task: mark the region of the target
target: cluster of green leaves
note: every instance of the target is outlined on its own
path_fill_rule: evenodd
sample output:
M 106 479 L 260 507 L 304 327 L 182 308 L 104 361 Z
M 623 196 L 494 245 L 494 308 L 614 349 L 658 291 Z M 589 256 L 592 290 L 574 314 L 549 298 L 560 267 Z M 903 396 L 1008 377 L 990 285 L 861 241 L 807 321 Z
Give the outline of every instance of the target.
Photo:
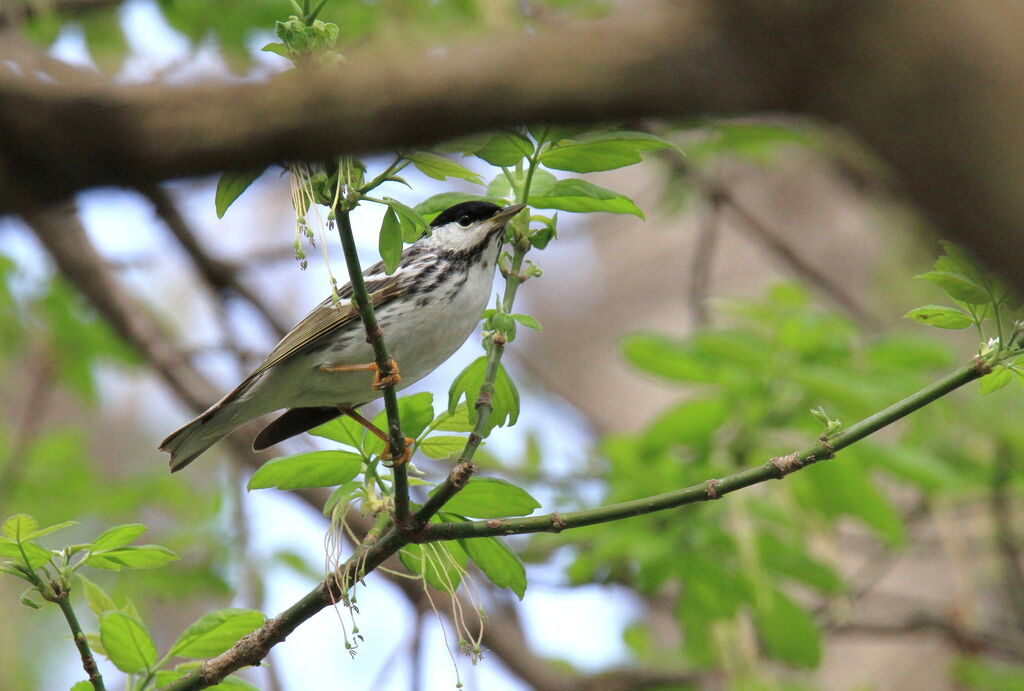
M 317 487 L 336 487 L 325 506 L 324 513 L 329 516 L 345 509 L 350 502 L 358 501 L 366 512 L 375 513 L 388 506 L 388 499 L 393 493 L 390 474 L 380 472 L 384 442 L 350 418 L 341 416 L 310 431 L 316 436 L 336 442 L 345 448 L 310 452 L 275 459 L 263 465 L 250 479 L 248 489 L 276 488 L 281 490 Z M 423 575 L 430 584 L 440 588 L 446 584 L 457 587 L 469 556 L 490 580 L 500 587 L 509 588 L 522 597 L 526 586 L 525 571 L 519 559 L 499 539 L 487 538 L 428 546 L 411 545 L 402 552 L 403 563 L 414 573 Z M 466 444 L 465 434 L 473 429 L 469 408 L 463 403 L 434 415 L 432 394 L 425 392 L 399 398 L 399 404 L 404 433 L 414 438 L 413 451 L 434 459 L 445 459 L 459 453 Z M 491 478 L 475 478 L 446 507 L 445 521 L 527 515 L 540 505 L 527 492 L 502 480 Z M 383 410 L 373 421 L 378 428 L 387 426 Z M 434 565 L 439 562 L 452 565 L 453 571 L 440 571 Z M 409 477 L 411 485 L 430 485 L 419 477 Z
M 837 460 L 812 466 L 765 491 L 749 491 L 684 511 L 651 515 L 576 531 L 577 553 L 567 573 L 572 583 L 624 583 L 646 595 L 672 593 L 686 661 L 697 667 L 734 666 L 741 619 L 754 623 L 763 656 L 796 667 L 815 667 L 821 658 L 821 626 L 800 593 L 826 599 L 847 591 L 835 567 L 810 545 L 830 539 L 838 520 L 855 521 L 893 548 L 905 541 L 904 517 L 878 482 L 880 475 L 930 494 L 964 492 L 989 482 L 991 445 L 976 449 L 963 443 L 976 419 L 938 424 L 935 416 L 955 417 L 951 405 L 939 403 L 905 421 L 897 436 L 883 443 L 868 439 L 844 450 Z M 686 396 L 654 418 L 639 434 L 614 434 L 601 441 L 601 453 L 607 463 L 605 502 L 626 501 L 730 474 L 805 444 L 822 433 L 822 425 L 837 423 L 823 408 L 848 421 L 863 418 L 927 383 L 937 369 L 952 365 L 950 349 L 918 335 L 890 334 L 865 345 L 856 328 L 846 317 L 812 308 L 804 289 L 786 283 L 772 288 L 764 300 L 734 303 L 728 310 L 733 325 L 704 331 L 682 341 L 653 333 L 634 334 L 623 341 L 623 355 L 637 369 L 664 382 L 686 386 Z M 626 640 L 639 657 L 654 661 L 666 653 L 640 621 L 626 631 Z M 556 545 L 550 536 L 535 536 L 532 548 L 542 553 Z M 1007 424 L 1020 410 L 1000 401 Z
M 994 366 L 993 371 L 978 381 L 982 395 L 989 394 L 1009 384 L 1016 377 L 1024 385 L 1024 370 L 1015 363 L 1024 346 L 1024 325 L 1021 321 L 1022 301 L 1004 282 L 980 269 L 963 251 L 951 243 L 944 242 L 945 253 L 936 260 L 933 270 L 916 277 L 938 286 L 957 307 L 927 305 L 910 310 L 905 316 L 920 323 L 943 329 L 967 329 L 974 326 L 982 342 L 980 355 L 987 358 Z
M 198 663 L 185 663 L 173 669 L 163 669 L 173 658 L 204 659 L 226 651 L 239 639 L 263 623 L 264 617 L 260 612 L 228 608 L 205 615 L 185 630 L 161 659 L 136 605 L 129 598 L 119 604 L 101 587 L 80 572 L 85 567 L 116 571 L 124 569 L 149 569 L 162 566 L 178 558 L 173 551 L 158 545 L 132 545 L 148 528 L 138 523 L 114 526 L 89 542 L 70 545 L 56 550 L 44 548 L 39 539 L 77 524 L 73 520 L 41 528 L 36 518 L 18 513 L 5 520 L 0 531 L 0 570 L 30 584 L 21 599 L 22 604 L 35 609 L 41 608 L 36 598 L 69 606 L 71 593 L 80 589 L 98 621 L 98 633 L 86 634 L 91 650 L 109 658 L 118 669 L 129 675 L 127 688 L 134 691 L 161 687 L 192 670 Z M 243 690 L 256 688 L 240 679 L 230 678 L 215 688 Z M 92 688 L 90 681 L 76 683 L 72 691 Z

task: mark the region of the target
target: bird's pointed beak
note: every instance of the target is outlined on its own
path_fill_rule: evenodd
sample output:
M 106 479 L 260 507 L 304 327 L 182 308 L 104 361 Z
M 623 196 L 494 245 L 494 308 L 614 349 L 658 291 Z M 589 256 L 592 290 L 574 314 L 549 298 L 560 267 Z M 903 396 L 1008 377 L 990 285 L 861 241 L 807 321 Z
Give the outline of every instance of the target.
M 515 204 L 503 208 L 494 215 L 491 220 L 495 222 L 502 222 L 514 216 L 527 207 L 525 204 Z

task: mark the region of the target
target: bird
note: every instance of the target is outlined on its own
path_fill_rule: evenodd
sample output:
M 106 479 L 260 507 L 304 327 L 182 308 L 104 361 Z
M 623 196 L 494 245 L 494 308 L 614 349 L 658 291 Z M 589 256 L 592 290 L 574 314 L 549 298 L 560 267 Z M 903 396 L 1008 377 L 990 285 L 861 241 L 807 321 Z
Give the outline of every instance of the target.
M 259 366 L 218 402 L 164 439 L 158 449 L 170 453 L 170 472 L 178 472 L 239 426 L 269 413 L 287 408 L 255 437 L 252 449 L 259 451 L 345 414 L 386 441 L 384 433 L 358 413 L 357 408 L 382 396 L 387 384 L 399 390 L 418 382 L 445 361 L 468 339 L 479 321 L 491 293 L 494 274 L 507 225 L 526 205 L 516 204 L 502 207 L 489 201 L 477 200 L 460 202 L 441 212 L 430 224 L 431 232 L 405 248 L 395 271 L 388 276 L 382 261 L 363 271 L 366 288 L 393 361 L 389 376 L 381 377 L 356 308 L 350 299 L 353 294 L 351 281 L 318 305 L 278 342 Z

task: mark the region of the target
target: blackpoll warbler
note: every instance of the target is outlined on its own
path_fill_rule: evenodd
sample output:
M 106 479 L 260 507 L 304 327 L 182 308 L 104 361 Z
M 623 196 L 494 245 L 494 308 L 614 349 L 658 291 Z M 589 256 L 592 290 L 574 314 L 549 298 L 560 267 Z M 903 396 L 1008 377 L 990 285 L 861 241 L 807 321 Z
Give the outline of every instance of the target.
M 391 379 L 383 382 L 376 370 L 373 350 L 366 340 L 363 325 L 349 299 L 353 291 L 350 283 L 339 289 L 340 302 L 329 298 L 320 304 L 275 346 L 264 362 L 240 384 L 208 410 L 164 439 L 159 448 L 170 453 L 171 472 L 182 469 L 223 437 L 248 421 L 281 408 L 290 409 L 261 431 L 252 445 L 258 451 L 346 413 L 383 439 L 383 433 L 356 413 L 354 409 L 381 396 L 380 390 L 389 382 L 404 388 L 423 378 L 451 356 L 472 333 L 488 300 L 503 235 L 510 218 L 526 207 L 520 204 L 502 208 L 487 201 L 469 201 L 447 208 L 431 223 L 432 233 L 406 248 L 395 273 L 386 276 L 382 262 L 364 270 L 366 286 L 391 355 L 401 367 L 400 378 L 395 367 Z

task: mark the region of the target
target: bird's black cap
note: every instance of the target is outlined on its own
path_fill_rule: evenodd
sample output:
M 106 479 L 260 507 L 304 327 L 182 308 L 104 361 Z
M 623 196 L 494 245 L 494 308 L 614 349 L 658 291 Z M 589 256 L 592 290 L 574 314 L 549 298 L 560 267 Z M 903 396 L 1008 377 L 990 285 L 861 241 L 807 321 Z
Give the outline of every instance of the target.
M 439 214 L 431 223 L 431 227 L 439 227 L 467 216 L 471 222 L 481 221 L 492 217 L 501 210 L 501 206 L 485 201 L 474 200 L 460 203 L 452 206 Z

